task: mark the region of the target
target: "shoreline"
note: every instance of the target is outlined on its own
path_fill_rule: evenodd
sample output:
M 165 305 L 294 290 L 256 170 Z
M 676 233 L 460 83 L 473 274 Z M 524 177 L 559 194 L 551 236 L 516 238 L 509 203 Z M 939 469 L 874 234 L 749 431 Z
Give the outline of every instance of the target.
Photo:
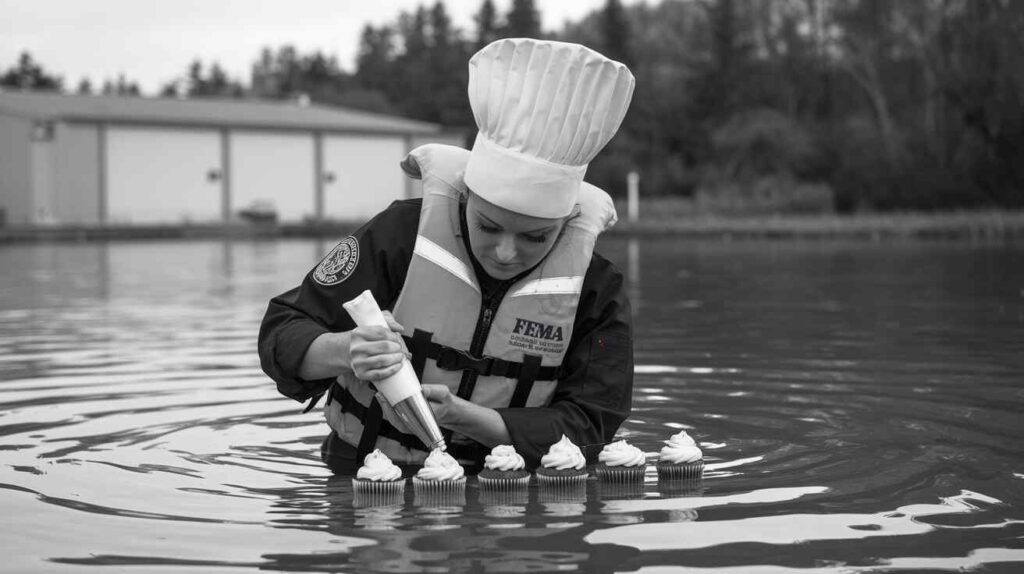
M 846 215 L 783 215 L 730 217 L 685 215 L 673 218 L 654 216 L 633 221 L 620 220 L 614 227 L 606 232 L 606 236 L 672 236 L 691 239 L 824 240 L 860 240 L 864 241 L 919 240 L 998 241 L 1024 239 L 1024 211 L 934 212 L 930 213 L 885 213 Z M 80 242 L 95 241 L 228 239 L 251 240 L 302 238 L 329 239 L 342 237 L 354 231 L 360 222 L 325 222 L 314 224 L 230 224 L 117 226 L 56 226 L 0 226 L 0 244 L 36 242 Z

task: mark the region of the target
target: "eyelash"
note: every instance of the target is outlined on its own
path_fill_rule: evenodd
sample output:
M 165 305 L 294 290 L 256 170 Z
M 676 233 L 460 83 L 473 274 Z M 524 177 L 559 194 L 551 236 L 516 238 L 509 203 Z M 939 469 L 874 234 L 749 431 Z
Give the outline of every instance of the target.
M 477 229 L 485 233 L 491 234 L 500 232 L 499 228 L 486 225 L 478 221 L 476 224 Z M 521 235 L 528 241 L 535 243 L 543 243 L 548 239 L 546 234 L 537 236 L 525 234 Z

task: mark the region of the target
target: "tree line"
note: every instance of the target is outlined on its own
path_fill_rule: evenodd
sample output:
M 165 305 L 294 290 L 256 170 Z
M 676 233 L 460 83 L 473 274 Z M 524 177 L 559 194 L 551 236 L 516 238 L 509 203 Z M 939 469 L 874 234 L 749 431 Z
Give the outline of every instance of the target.
M 670 0 L 624 6 L 619 0 L 606 0 L 604 7 L 555 31 L 542 31 L 539 11 L 532 0 L 514 0 L 503 14 L 491 0 L 482 0 L 470 31 L 455 27 L 442 0 L 401 13 L 387 24 L 362 28 L 354 70 L 348 72 L 331 56 L 318 52 L 304 54 L 289 46 L 266 48 L 255 58 L 248 83 L 229 77 L 217 63 L 194 62 L 183 76 L 163 86 L 162 95 L 180 97 L 298 98 L 437 122 L 464 132 L 471 143 L 475 126 L 465 93 L 468 57 L 485 44 L 500 37 L 540 37 L 582 43 L 629 65 L 637 80 L 633 104 L 619 134 L 591 165 L 587 179 L 617 195 L 624 194 L 626 172 L 639 171 L 644 194 L 683 197 L 696 209 L 721 212 L 936 209 L 1001 207 L 1024 208 L 1024 3 L 1008 0 Z M 27 55 L 0 76 L 0 86 L 64 90 L 62 80 L 47 73 Z M 138 86 L 123 78 L 103 83 L 100 93 L 138 94 Z M 87 80 L 79 83 L 78 92 L 93 92 Z

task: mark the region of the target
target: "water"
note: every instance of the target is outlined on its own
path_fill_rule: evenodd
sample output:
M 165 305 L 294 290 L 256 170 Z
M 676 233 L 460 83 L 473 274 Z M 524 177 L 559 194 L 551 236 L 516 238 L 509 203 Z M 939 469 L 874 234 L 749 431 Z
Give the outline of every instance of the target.
M 268 297 L 289 287 L 332 246 L 314 241 L 26 245 L 0 246 L 0 532 L 1 572 L 58 572 L 67 570 L 236 572 L 256 569 L 300 571 L 662 571 L 763 573 L 1024 571 L 1024 250 L 1013 245 L 780 243 L 729 243 L 610 239 L 601 248 L 627 275 L 637 317 L 635 409 L 620 434 L 650 453 L 680 427 L 699 438 L 709 464 L 702 484 L 677 491 L 662 490 L 652 473 L 640 492 L 612 492 L 593 481 L 578 495 L 554 499 L 533 486 L 525 500 L 489 501 L 469 482 L 464 500 L 444 506 L 426 504 L 409 490 L 403 505 L 355 508 L 348 479 L 332 477 L 319 461 L 318 445 L 326 430 L 321 417 L 280 396 L 258 368 L 254 337 Z

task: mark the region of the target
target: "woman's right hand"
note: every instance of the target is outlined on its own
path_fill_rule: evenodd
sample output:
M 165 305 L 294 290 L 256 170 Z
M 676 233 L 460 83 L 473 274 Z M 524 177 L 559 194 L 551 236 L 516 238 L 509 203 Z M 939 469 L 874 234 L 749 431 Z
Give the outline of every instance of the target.
M 349 357 L 351 369 L 358 379 L 369 382 L 378 382 L 400 371 L 403 360 L 407 358 L 408 352 L 400 334 L 405 330 L 393 317 L 390 312 L 385 311 L 384 315 L 388 324 L 387 328 L 380 326 L 358 327 L 349 332 Z

